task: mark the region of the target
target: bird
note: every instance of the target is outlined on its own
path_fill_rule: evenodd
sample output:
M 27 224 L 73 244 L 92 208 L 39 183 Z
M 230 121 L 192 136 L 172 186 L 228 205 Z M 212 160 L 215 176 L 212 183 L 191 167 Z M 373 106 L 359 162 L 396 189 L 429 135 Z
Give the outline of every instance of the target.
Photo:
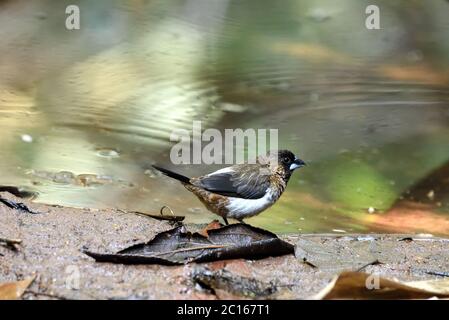
M 190 178 L 159 166 L 153 165 L 156 170 L 169 177 L 181 182 L 185 188 L 198 197 L 208 210 L 222 217 L 226 225 L 229 225 L 228 218 L 234 219 L 244 224 L 244 219 L 257 215 L 273 205 L 282 195 L 293 172 L 297 169 L 307 165 L 304 161 L 298 158 L 290 150 L 273 150 L 263 155 L 259 155 L 254 163 L 243 163 L 223 168 L 203 176 Z

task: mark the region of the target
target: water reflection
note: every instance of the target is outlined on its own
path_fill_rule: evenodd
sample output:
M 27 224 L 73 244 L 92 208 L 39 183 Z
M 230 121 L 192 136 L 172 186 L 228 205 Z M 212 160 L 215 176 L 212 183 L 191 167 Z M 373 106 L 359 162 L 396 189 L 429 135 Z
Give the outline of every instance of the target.
M 287 191 L 276 206 L 249 222 L 277 232 L 388 231 L 449 233 L 449 194 L 438 197 L 440 204 L 419 211 L 427 222 L 401 228 L 401 218 L 393 225 L 384 222 L 398 214 L 392 207 L 409 187 L 449 160 L 449 79 L 447 38 L 449 27 L 443 14 L 449 5 L 442 1 L 428 1 L 424 4 L 399 1 L 396 6 L 381 0 L 382 30 L 367 30 L 364 25 L 366 3 L 354 0 L 338 5 L 332 1 L 209 1 L 180 1 L 123 2 L 117 1 L 78 1 L 82 16 L 81 31 L 69 31 L 64 28 L 64 1 L 5 1 L 0 4 L 0 124 L 2 128 L 0 164 L 1 184 L 22 186 L 40 193 L 36 201 L 84 207 L 114 207 L 133 210 L 158 212 L 160 207 L 167 204 L 178 214 L 187 214 L 190 222 L 205 222 L 213 218 L 194 197 L 175 182 L 161 177 L 150 169 L 150 163 L 169 163 L 170 134 L 173 129 L 191 129 L 193 120 L 201 120 L 204 128 L 279 128 L 281 146 L 299 153 L 312 165 L 294 175 Z M 180 166 L 177 170 L 189 175 L 200 175 L 219 167 Z M 416 217 L 416 210 L 410 214 L 399 211 L 403 219 Z

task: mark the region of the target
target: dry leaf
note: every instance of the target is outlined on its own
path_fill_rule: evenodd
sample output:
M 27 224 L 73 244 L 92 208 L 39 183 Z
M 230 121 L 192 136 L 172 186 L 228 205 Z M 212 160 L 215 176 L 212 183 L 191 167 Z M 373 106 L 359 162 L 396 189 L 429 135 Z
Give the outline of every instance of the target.
M 433 281 L 420 281 L 407 283 L 403 283 L 386 279 L 376 275 L 371 275 L 366 273 L 356 272 L 343 272 L 332 280 L 322 291 L 312 298 L 315 299 L 428 299 L 434 297 L 444 298 L 449 297 L 449 280 Z
M 19 281 L 0 284 L 0 300 L 13 300 L 21 298 L 21 297 L 25 291 L 35 279 L 35 275 L 26 279 Z
M 272 256 L 278 256 L 290 254 L 294 254 L 294 246 L 280 239 L 274 233 L 245 224 L 232 224 L 216 229 L 208 230 L 208 237 L 197 233 L 190 233 L 182 226 L 160 233 L 152 240 L 147 243 L 137 244 L 113 254 L 108 254 L 85 251 L 83 252 L 99 262 L 109 262 L 127 264 L 158 264 L 169 265 L 184 264 L 194 262 L 208 262 L 231 259 L 260 259 Z

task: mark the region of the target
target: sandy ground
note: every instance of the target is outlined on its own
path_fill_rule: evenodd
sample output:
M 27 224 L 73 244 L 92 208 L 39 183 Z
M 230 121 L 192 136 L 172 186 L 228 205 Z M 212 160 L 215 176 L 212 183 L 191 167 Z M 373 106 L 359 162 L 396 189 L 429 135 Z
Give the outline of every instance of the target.
M 443 275 L 434 274 L 449 272 L 449 239 L 412 235 L 289 235 L 280 237 L 296 246 L 296 254 L 254 261 L 234 260 L 179 266 L 137 265 L 123 265 L 107 263 L 98 263 L 83 253 L 83 249 L 99 252 L 112 253 L 134 244 L 149 241 L 159 232 L 174 228 L 168 222 L 116 210 L 101 210 L 66 208 L 28 202 L 6 193 L 0 193 L 1 197 L 25 203 L 40 214 L 34 214 L 12 209 L 0 203 L 0 238 L 18 239 L 22 240 L 15 250 L 0 244 L 0 283 L 20 280 L 35 274 L 36 278 L 24 295 L 23 299 L 205 299 L 251 297 L 238 295 L 241 288 L 235 288 L 236 283 L 242 284 L 242 279 L 253 281 L 258 285 L 275 286 L 277 291 L 269 296 L 261 296 L 257 298 L 285 298 L 289 299 L 306 298 L 320 291 L 335 275 L 344 270 L 359 270 L 405 281 L 431 279 L 442 279 Z M 209 285 L 203 281 L 200 285 L 197 280 L 204 270 L 227 277 L 225 281 L 215 280 Z M 199 226 L 187 225 L 188 229 L 197 230 Z M 378 260 L 381 264 L 369 265 Z

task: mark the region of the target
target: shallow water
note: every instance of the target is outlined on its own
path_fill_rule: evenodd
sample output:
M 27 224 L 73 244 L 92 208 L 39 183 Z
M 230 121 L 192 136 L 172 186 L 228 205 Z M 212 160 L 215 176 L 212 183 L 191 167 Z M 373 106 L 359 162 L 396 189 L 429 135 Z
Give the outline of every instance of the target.
M 443 13 L 449 8 L 449 3 L 429 0 L 426 5 L 399 1 L 395 6 L 381 0 L 381 30 L 367 30 L 364 25 L 366 3 L 354 0 L 337 5 L 332 1 L 285 1 L 275 4 L 269 1 L 158 1 L 144 2 L 79 1 L 82 20 L 81 30 L 69 31 L 64 28 L 66 3 L 5 1 L 0 4 L 0 124 L 2 128 L 0 164 L 1 184 L 18 186 L 38 192 L 36 201 L 81 207 L 114 207 L 130 210 L 157 212 L 161 206 L 168 205 L 178 214 L 186 214 L 188 222 L 207 222 L 216 217 L 206 211 L 198 200 L 177 183 L 159 175 L 150 169 L 152 163 L 164 164 L 188 175 L 201 175 L 221 167 L 196 165 L 175 167 L 169 164 L 170 134 L 174 129 L 192 129 L 192 121 L 202 121 L 203 128 L 274 128 L 279 130 L 279 145 L 297 153 L 311 165 L 294 174 L 284 195 L 274 207 L 247 222 L 278 232 L 417 232 L 449 234 L 449 195 L 417 212 L 398 212 L 390 209 L 412 186 L 449 160 L 449 68 L 447 39 L 449 26 Z

